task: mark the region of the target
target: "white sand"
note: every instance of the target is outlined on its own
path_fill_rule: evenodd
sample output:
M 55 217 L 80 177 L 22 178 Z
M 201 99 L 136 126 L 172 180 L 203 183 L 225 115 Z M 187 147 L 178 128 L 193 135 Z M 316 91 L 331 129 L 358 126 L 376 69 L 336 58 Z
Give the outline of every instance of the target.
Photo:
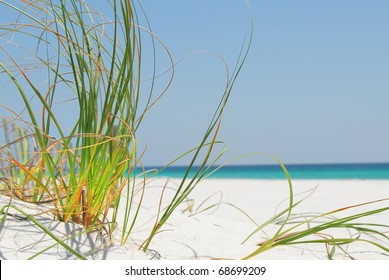
M 286 208 L 289 191 L 286 180 L 227 180 L 211 179 L 201 182 L 189 197 L 194 204 L 192 211 L 181 212 L 190 206 L 189 202 L 182 203 L 164 226 L 163 231 L 154 238 L 147 253 L 138 250 L 139 245 L 146 239 L 155 219 L 163 186 L 167 180 L 160 179 L 148 182 L 139 218 L 126 246 L 119 246 L 117 237 L 110 246 L 108 241 L 93 235 L 79 234 L 66 242 L 89 259 L 166 259 L 183 260 L 221 258 L 243 258 L 258 248 L 256 243 L 263 241 L 278 229 L 277 225 L 271 224 L 251 238 L 244 245 L 240 244 L 257 226 L 241 212 L 231 205 L 238 207 L 246 212 L 257 224 L 261 224 L 273 216 L 276 212 Z M 295 201 L 307 195 L 307 191 L 318 186 L 315 192 L 292 211 L 296 214 L 321 213 L 356 204 L 389 197 L 389 181 L 370 180 L 293 180 Z M 37 259 L 76 259 L 67 250 L 58 245 L 30 221 L 21 220 L 8 216 L 7 220 L 0 224 L 0 259 L 26 259 L 47 248 Z M 277 247 L 255 257 L 255 259 L 327 259 L 326 246 L 314 244 L 282 247 Z M 343 247 L 355 259 L 389 259 L 389 254 L 369 244 L 359 242 Z M 44 226 L 50 228 L 59 238 L 64 239 L 82 231 L 77 225 L 58 222 L 43 214 L 36 217 Z M 335 214 L 336 218 L 381 207 L 389 207 L 389 200 L 379 203 Z M 366 219 L 360 221 L 389 224 L 389 211 Z M 41 208 L 33 207 L 20 202 L 12 202 L 32 214 L 43 212 Z M 347 237 L 351 234 L 345 230 L 328 231 L 339 237 Z M 338 248 L 333 258 L 338 259 L 350 259 Z M 165 205 L 174 192 L 166 188 L 163 200 Z M 0 208 L 7 203 L 8 198 L 3 196 L 0 200 Z M 223 203 L 206 211 L 200 212 L 208 207 L 219 202 Z M 171 180 L 168 186 L 175 189 L 177 181 Z M 389 247 L 389 242 L 381 239 L 381 243 Z M 374 237 L 362 236 L 374 240 Z

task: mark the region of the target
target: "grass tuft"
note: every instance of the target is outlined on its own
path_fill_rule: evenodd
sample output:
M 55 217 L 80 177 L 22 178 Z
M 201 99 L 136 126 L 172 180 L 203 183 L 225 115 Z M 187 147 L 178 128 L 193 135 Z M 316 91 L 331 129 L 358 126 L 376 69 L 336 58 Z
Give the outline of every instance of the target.
M 15 22 L 0 24 L 0 37 L 12 38 L 0 47 L 0 73 L 8 78 L 23 104 L 23 108 L 20 112 L 2 105 L 12 116 L 11 120 L 3 121 L 2 128 L 4 137 L 0 152 L 1 192 L 13 198 L 35 204 L 51 204 L 51 213 L 58 221 L 78 223 L 88 230 L 97 228 L 111 236 L 119 227 L 122 245 L 126 242 L 138 220 L 146 185 L 146 173 L 141 161 L 144 152 L 138 147 L 137 132 L 147 112 L 159 101 L 173 80 L 175 65 L 166 46 L 152 31 L 147 17 L 140 3 L 129 0 L 102 1 L 98 4 L 109 6 L 108 14 L 103 14 L 86 1 L 78 0 L 5 1 L 1 0 L 0 5 L 1 10 L 15 15 Z M 179 157 L 192 156 L 186 173 L 174 196 L 166 208 L 159 207 L 158 216 L 143 247 L 145 252 L 154 236 L 162 231 L 162 227 L 176 209 L 187 197 L 200 181 L 206 177 L 210 167 L 222 154 L 213 155 L 214 147 L 222 142 L 217 140 L 223 113 L 234 84 L 247 56 L 252 38 L 252 30 L 249 39 L 242 47 L 234 71 L 230 74 L 226 65 L 228 77 L 224 92 L 199 146 Z M 162 45 L 171 64 L 166 86 L 159 93 L 155 93 L 156 67 L 156 44 Z M 140 77 L 145 73 L 143 69 L 145 55 L 142 48 L 146 38 L 151 44 L 151 79 L 145 87 Z M 68 118 L 74 120 L 70 127 L 63 119 L 61 105 L 72 110 L 76 115 Z M 26 64 L 16 56 L 26 50 L 33 63 Z M 200 160 L 200 167 L 193 178 L 188 177 L 189 173 Z M 139 25 L 141 16 L 146 21 L 146 28 Z M 40 227 L 39 222 L 29 215 L 30 220 Z M 124 204 L 124 216 L 118 213 Z M 47 229 L 41 228 L 50 235 Z

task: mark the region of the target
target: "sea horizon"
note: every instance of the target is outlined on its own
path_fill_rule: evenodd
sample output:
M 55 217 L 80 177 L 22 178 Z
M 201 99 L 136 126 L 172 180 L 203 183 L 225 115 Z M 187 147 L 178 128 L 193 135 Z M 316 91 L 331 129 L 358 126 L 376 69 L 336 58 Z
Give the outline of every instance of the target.
M 384 180 L 389 179 L 389 162 L 369 162 L 365 163 L 310 163 L 288 164 L 284 164 L 289 174 L 292 179 L 363 179 Z M 215 171 L 219 166 L 216 165 L 208 168 L 210 174 L 208 178 L 228 179 L 285 179 L 286 175 L 280 165 L 274 164 L 242 164 L 238 165 L 226 165 Z M 170 166 L 157 173 L 153 174 L 152 170 L 161 170 L 163 166 L 149 166 L 144 169 L 148 171 L 156 177 L 183 178 L 189 166 L 178 165 L 176 166 Z M 187 177 L 193 177 L 200 166 L 194 166 Z

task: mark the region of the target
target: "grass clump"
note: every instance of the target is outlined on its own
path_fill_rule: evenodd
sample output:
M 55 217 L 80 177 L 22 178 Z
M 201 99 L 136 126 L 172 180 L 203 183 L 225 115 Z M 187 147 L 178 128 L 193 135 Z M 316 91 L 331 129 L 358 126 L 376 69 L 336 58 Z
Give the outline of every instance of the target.
M 1 51 L 10 60 L 10 65 L 0 64 L 1 69 L 9 77 L 16 88 L 24 104 L 28 119 L 17 113 L 15 118 L 23 122 L 26 131 L 23 137 L 34 138 L 34 148 L 28 159 L 15 156 L 6 146 L 2 148 L 2 159 L 9 163 L 8 168 L 1 171 L 13 180 L 13 191 L 26 194 L 22 199 L 34 203 L 48 201 L 52 202 L 57 219 L 64 222 L 71 221 L 81 224 L 87 228 L 93 225 L 102 224 L 109 220 L 115 220 L 115 212 L 108 218 L 110 206 L 118 204 L 124 188 L 134 189 L 135 185 L 129 180 L 138 161 L 135 134 L 142 115 L 146 109 L 139 113 L 138 102 L 140 91 L 139 79 L 141 62 L 140 51 L 140 30 L 136 22 L 136 16 L 130 1 L 112 2 L 113 19 L 109 20 L 82 1 L 1 1 L 2 8 L 18 13 L 18 21 L 1 27 L 4 36 L 11 33 L 36 43 L 35 61 L 47 71 L 45 87 L 40 86 L 37 78 L 19 63 L 5 46 L 0 47 Z M 55 107 L 56 102 L 62 98 L 74 100 L 77 117 L 73 127 L 69 131 L 65 131 Z M 38 116 L 32 100 L 36 100 L 40 111 Z M 14 174 L 24 177 L 23 181 L 15 179 Z M 21 144 L 24 141 L 20 138 L 13 141 Z
M 37 1 L 0 1 L 1 10 L 15 15 L 15 21 L 0 26 L 0 37 L 11 38 L 7 44 L 0 45 L 1 56 L 6 58 L 0 62 L 1 75 L 8 77 L 18 93 L 23 106 L 22 113 L 3 105 L 13 118 L 3 122 L 4 138 L 0 153 L 2 185 L 3 193 L 30 203 L 51 203 L 54 217 L 63 222 L 71 221 L 90 229 L 101 229 L 110 235 L 121 225 L 121 243 L 125 243 L 134 226 L 141 208 L 145 185 L 144 174 L 138 172 L 141 162 L 142 153 L 137 144 L 137 132 L 146 113 L 162 96 L 172 81 L 174 65 L 167 49 L 151 30 L 140 26 L 138 10 L 143 11 L 141 5 L 130 0 L 103 1 L 99 4 L 109 6 L 110 15 L 103 14 L 83 0 L 41 0 Z M 198 147 L 183 155 L 191 155 L 192 159 L 184 177 L 169 205 L 163 210 L 144 244 L 146 251 L 151 241 L 178 206 L 208 172 L 211 155 L 217 140 L 223 112 L 235 81 L 247 55 L 248 48 L 242 50 L 234 71 L 228 78 L 224 93 L 209 125 Z M 153 89 L 156 76 L 154 64 L 151 71 L 152 79 L 148 87 L 144 87 L 141 80 L 144 56 L 142 45 L 145 36 L 151 43 L 151 60 L 155 62 L 155 44 L 161 44 L 171 62 L 171 69 L 166 88 L 156 94 Z M 26 50 L 34 50 L 32 55 L 33 63 L 25 64 L 15 56 L 15 49 L 22 41 Z M 76 112 L 72 126 L 67 128 L 63 122 L 60 104 L 71 104 L 71 112 Z M 125 204 L 123 220 L 117 220 L 120 203 Z M 200 160 L 200 164 L 194 177 L 189 179 L 188 174 Z

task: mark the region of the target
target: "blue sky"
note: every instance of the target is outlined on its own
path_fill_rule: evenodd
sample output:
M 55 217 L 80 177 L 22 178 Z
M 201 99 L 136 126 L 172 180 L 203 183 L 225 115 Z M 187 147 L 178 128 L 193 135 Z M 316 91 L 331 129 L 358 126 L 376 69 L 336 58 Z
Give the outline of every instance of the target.
M 226 159 L 252 152 L 270 153 L 288 163 L 369 162 L 389 162 L 389 16 L 389 1 L 302 1 L 250 1 L 254 19 L 254 33 L 253 42 L 247 62 L 239 78 L 227 108 L 220 137 L 227 145 Z M 223 66 L 210 56 L 198 55 L 189 58 L 176 68 L 176 78 L 171 89 L 145 122 L 141 136 L 148 142 L 148 153 L 144 161 L 160 163 L 196 144 L 209 119 L 211 110 L 223 85 Z M 250 20 L 244 1 L 143 1 L 154 31 L 166 42 L 176 60 L 195 50 L 207 50 L 220 54 L 233 66 L 245 37 L 250 32 Z M 236 163 L 260 163 L 267 160 L 260 156 L 244 158 Z
M 254 23 L 253 43 L 246 63 L 237 81 L 225 113 L 219 139 L 225 142 L 227 150 L 224 160 L 248 153 L 259 152 L 272 154 L 286 163 L 385 162 L 389 161 L 389 1 L 330 0 L 322 1 L 275 1 L 251 0 Z M 148 114 L 139 130 L 138 141 L 148 149 L 142 161 L 147 165 L 163 165 L 199 143 L 222 94 L 225 81 L 225 69 L 223 64 L 213 56 L 205 52 L 187 56 L 196 51 L 214 52 L 223 57 L 233 70 L 241 47 L 250 32 L 250 17 L 245 1 L 199 0 L 193 1 L 171 0 L 165 1 L 149 0 L 141 2 L 148 16 L 153 31 L 168 47 L 175 61 L 187 57 L 176 66 L 174 82 L 164 97 Z M 270 163 L 264 156 L 251 156 L 235 162 L 241 164 Z M 168 66 L 166 56 L 158 51 L 158 69 L 161 73 Z M 9 94 L 3 91 L 0 98 L 6 103 L 12 103 Z M 162 85 L 165 81 L 163 77 L 157 81 Z

